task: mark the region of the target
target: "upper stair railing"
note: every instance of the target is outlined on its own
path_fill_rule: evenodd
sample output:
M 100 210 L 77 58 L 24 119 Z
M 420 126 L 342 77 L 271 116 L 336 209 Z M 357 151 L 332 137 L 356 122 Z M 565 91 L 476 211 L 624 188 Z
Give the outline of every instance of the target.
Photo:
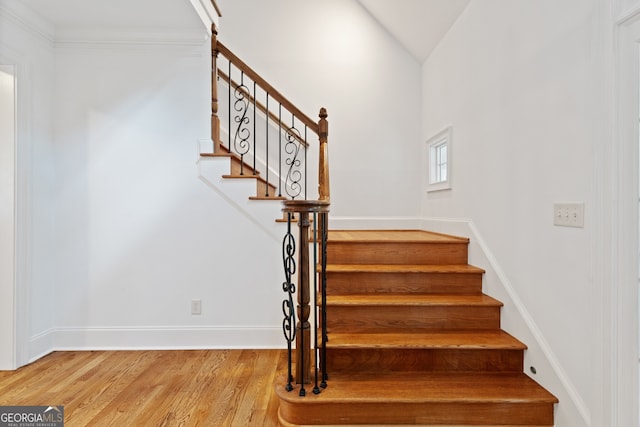
M 214 143 L 214 154 L 231 154 L 240 157 L 240 175 L 257 175 L 270 184 L 265 187 L 265 193 L 257 196 L 267 198 L 310 199 L 308 184 L 318 172 L 320 199 L 328 198 L 328 178 L 326 156 L 316 166 L 307 161 L 309 143 L 314 133 L 320 142 L 320 157 L 326 149 L 327 112 L 324 108 L 320 110 L 320 121 L 315 121 L 303 112 L 217 39 L 217 35 L 214 30 L 212 38 L 212 136 Z M 223 136 L 223 126 L 226 132 Z
M 318 122 L 311 119 L 217 39 L 217 31 L 212 29 L 212 137 L 214 144 L 214 154 L 232 156 L 240 159 L 239 175 L 259 176 L 266 181 L 265 192 L 260 198 L 278 198 L 283 200 L 283 210 L 287 219 L 287 230 L 282 243 L 283 264 L 285 277 L 282 288 L 286 295 L 282 305 L 283 315 L 283 330 L 288 350 L 288 372 L 285 386 L 288 391 L 295 390 L 294 383 L 300 385 L 299 395 L 306 395 L 306 384 L 314 383 L 313 392 L 317 394 L 326 384 L 327 377 L 325 360 L 326 328 L 320 325 L 320 319 L 326 319 L 326 248 L 330 199 L 328 155 L 328 126 L 326 109 L 321 108 Z M 310 160 L 309 148 L 313 146 L 311 134 L 315 134 L 318 142 L 317 165 Z M 312 197 L 308 188 L 314 180 L 313 176 L 317 176 L 317 197 Z M 292 230 L 295 217 L 300 230 L 296 239 Z M 226 124 L 226 135 L 222 134 Z

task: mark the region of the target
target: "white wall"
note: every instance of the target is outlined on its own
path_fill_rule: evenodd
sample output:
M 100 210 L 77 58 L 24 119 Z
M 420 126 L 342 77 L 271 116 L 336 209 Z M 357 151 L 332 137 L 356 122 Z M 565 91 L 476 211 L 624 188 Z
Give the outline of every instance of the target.
M 98 49 L 93 46 L 62 46 L 57 49 L 56 98 L 67 100 L 55 109 L 56 163 L 59 169 L 56 207 L 58 248 L 56 260 L 59 267 L 56 279 L 58 300 L 56 346 L 62 348 L 129 347 L 243 347 L 280 346 L 281 263 L 279 242 L 216 191 L 218 183 L 207 186 L 198 173 L 198 140 L 209 138 L 210 106 L 210 45 L 208 40 L 199 44 L 169 47 L 129 45 Z M 193 316 L 190 312 L 191 299 L 202 299 L 202 316 Z M 266 219 L 275 226 L 279 206 Z M 244 199 L 253 194 L 245 188 Z
M 320 107 L 326 107 L 329 115 L 329 149 L 331 177 L 331 218 L 358 216 L 405 216 L 419 214 L 419 159 L 415 154 L 415 148 L 420 136 L 420 68 L 413 58 L 385 31 L 379 26 L 356 0 L 334 0 L 318 2 L 289 0 L 264 1 L 258 0 L 236 0 L 225 3 L 220 25 L 219 39 L 311 117 L 316 118 Z
M 15 152 L 15 71 L 13 65 L 0 65 L 0 237 L 0 364 L 0 369 L 13 369 L 15 365 L 15 309 L 14 304 L 15 286 Z
M 54 266 L 51 255 L 54 251 L 53 231 L 52 190 L 55 180 L 55 168 L 52 161 L 51 102 L 54 62 L 53 47 L 53 29 L 51 25 L 34 15 L 19 2 L 2 0 L 0 4 L 0 62 L 15 64 L 17 98 L 16 103 L 16 225 L 16 267 L 15 274 L 16 322 L 15 326 L 16 342 L 16 365 L 21 365 L 51 349 L 47 346 L 41 348 L 35 344 L 33 338 L 53 328 L 53 313 L 55 309 L 53 301 L 53 284 Z
M 284 345 L 281 330 L 282 271 L 281 242 L 285 227 L 274 223 L 280 204 L 265 209 L 235 198 L 228 184 L 216 179 L 209 161 L 199 165 L 204 170 L 198 175 L 196 148 L 198 141 L 209 137 L 209 41 L 198 46 L 176 44 L 173 49 L 157 46 L 63 43 L 56 48 L 55 99 L 66 100 L 55 108 L 55 163 L 58 169 L 55 210 L 58 247 L 56 251 L 58 314 L 52 334 L 56 348 L 137 347 L 274 347 Z M 329 108 L 333 214 L 395 215 L 418 212 L 418 160 L 408 149 L 419 137 L 420 67 L 355 1 L 332 1 L 319 6 L 309 2 L 286 2 L 271 4 L 244 2 L 225 3 L 219 38 L 313 117 L 322 105 Z M 293 23 L 298 31 L 287 41 L 296 54 L 282 44 L 282 31 Z M 332 23 L 329 29 L 318 20 L 293 21 L 289 18 L 323 15 Z M 202 299 L 202 316 L 190 315 L 190 299 Z M 262 47 L 265 43 L 278 48 L 266 52 Z M 260 32 L 260 41 L 250 36 Z M 269 31 L 259 28 L 267 22 Z
M 198 145 L 210 137 L 210 49 L 201 23 L 194 19 L 194 32 L 179 34 L 175 41 L 150 29 L 132 29 L 113 42 L 114 28 L 105 29 L 103 41 L 99 27 L 91 29 L 89 41 L 82 39 L 83 29 L 64 32 L 64 41 L 56 40 L 57 29 L 17 1 L 0 1 L 0 60 L 18 64 L 18 272 L 18 321 L 15 334 L 26 344 L 22 364 L 55 349 L 217 347 L 275 347 L 283 345 L 281 326 L 282 279 L 280 249 L 283 226 L 274 223 L 281 210 L 279 204 L 264 207 L 246 200 L 252 190 L 240 184 L 241 199 L 231 197 L 237 184 L 219 181 L 225 167 L 218 164 L 214 180 L 210 165 L 199 165 Z M 190 315 L 190 299 L 202 299 L 202 316 Z M 126 40 L 126 34 L 133 34 L 136 40 Z
M 422 210 L 425 217 L 470 219 L 503 270 L 503 276 L 523 303 L 542 339 L 545 350 L 557 363 L 558 372 L 540 373 L 542 379 L 560 374 L 572 400 L 561 399 L 556 418 L 558 426 L 599 425 L 597 420 L 604 404 L 602 376 L 602 290 L 596 276 L 599 221 L 597 159 L 593 156 L 607 140 L 607 118 L 605 37 L 606 7 L 603 2 L 576 0 L 563 2 L 535 1 L 473 0 L 442 42 L 423 65 L 423 140 L 449 125 L 453 125 L 453 190 L 428 194 L 424 191 Z M 585 227 L 581 229 L 553 227 L 553 202 L 580 201 L 585 203 Z

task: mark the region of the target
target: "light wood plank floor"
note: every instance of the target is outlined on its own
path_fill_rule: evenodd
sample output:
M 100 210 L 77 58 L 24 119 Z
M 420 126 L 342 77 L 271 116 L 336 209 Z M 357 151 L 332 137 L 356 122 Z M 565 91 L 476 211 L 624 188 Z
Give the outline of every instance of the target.
M 66 427 L 101 426 L 135 427 L 176 426 L 239 426 L 278 426 L 277 415 L 278 399 L 274 391 L 275 377 L 286 369 L 286 352 L 281 350 L 180 350 L 176 351 L 110 351 L 56 352 L 16 371 L 0 371 L 0 405 L 64 405 Z

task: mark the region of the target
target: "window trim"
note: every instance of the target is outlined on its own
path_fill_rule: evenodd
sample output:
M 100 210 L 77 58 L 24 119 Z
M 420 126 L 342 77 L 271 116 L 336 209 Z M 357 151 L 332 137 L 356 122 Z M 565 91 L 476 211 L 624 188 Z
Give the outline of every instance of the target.
M 452 127 L 448 126 L 428 139 L 426 143 L 427 147 L 427 192 L 446 190 L 451 189 L 452 155 Z M 447 153 L 446 158 L 446 179 L 441 181 L 432 182 L 432 178 L 434 174 L 433 167 L 436 160 L 434 157 L 438 148 L 442 147 L 445 144 Z

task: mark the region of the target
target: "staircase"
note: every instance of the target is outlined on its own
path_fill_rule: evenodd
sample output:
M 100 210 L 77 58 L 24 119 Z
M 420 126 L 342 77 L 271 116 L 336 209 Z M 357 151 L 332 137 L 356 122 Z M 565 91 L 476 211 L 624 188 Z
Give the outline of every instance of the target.
M 254 180 L 256 184 L 256 190 L 255 195 L 249 197 L 250 200 L 285 200 L 285 198 L 277 195 L 277 190 L 275 186 L 264 179 L 261 175 L 259 171 L 255 170 L 249 165 L 244 162 L 238 155 L 228 151 L 225 147 L 221 147 L 217 153 L 212 153 L 204 152 L 199 154 L 202 157 L 216 158 L 214 157 L 228 158 L 230 162 L 230 172 L 221 176 L 225 179 L 243 179 Z
M 482 293 L 483 270 L 468 265 L 468 239 L 421 231 L 330 231 L 326 234 L 330 202 L 328 156 L 328 126 L 326 109 L 320 109 L 319 120 L 314 122 L 218 40 L 215 26 L 212 30 L 212 128 L 213 152 L 201 154 L 207 157 L 229 157 L 231 164 L 226 179 L 255 179 L 257 188 L 253 200 L 282 200 L 287 226 L 283 244 L 284 273 L 283 329 L 288 349 L 287 369 L 275 386 L 280 402 L 279 419 L 284 426 L 336 425 L 416 425 L 553 426 L 556 398 L 523 373 L 524 344 L 500 329 L 500 302 Z M 326 296 L 313 297 L 313 289 L 326 278 Z M 310 265 L 319 264 L 317 281 L 311 281 Z M 308 148 L 317 137 L 317 160 Z M 328 376 L 328 387 L 321 389 L 317 378 Z M 227 101 L 220 110 L 228 116 L 223 121 L 218 115 L 221 98 Z M 292 221 L 298 221 L 299 240 L 293 236 Z M 327 331 L 312 339 L 312 327 Z M 306 383 L 316 380 L 312 393 L 306 393 Z M 306 190 L 318 184 L 317 198 Z M 221 124 L 226 124 L 226 138 L 221 138 Z M 311 310 L 314 300 L 322 309 Z M 314 339 L 320 352 L 311 348 Z
M 329 231 L 327 250 L 327 306 L 326 323 L 328 335 L 326 358 L 329 386 L 320 394 L 300 397 L 296 391 L 287 392 L 284 388 L 285 377 L 276 387 L 280 401 L 279 418 L 284 425 L 505 425 L 552 426 L 556 398 L 523 373 L 523 354 L 527 346 L 500 329 L 500 302 L 482 293 L 482 270 L 467 264 L 468 239 L 420 231 Z

